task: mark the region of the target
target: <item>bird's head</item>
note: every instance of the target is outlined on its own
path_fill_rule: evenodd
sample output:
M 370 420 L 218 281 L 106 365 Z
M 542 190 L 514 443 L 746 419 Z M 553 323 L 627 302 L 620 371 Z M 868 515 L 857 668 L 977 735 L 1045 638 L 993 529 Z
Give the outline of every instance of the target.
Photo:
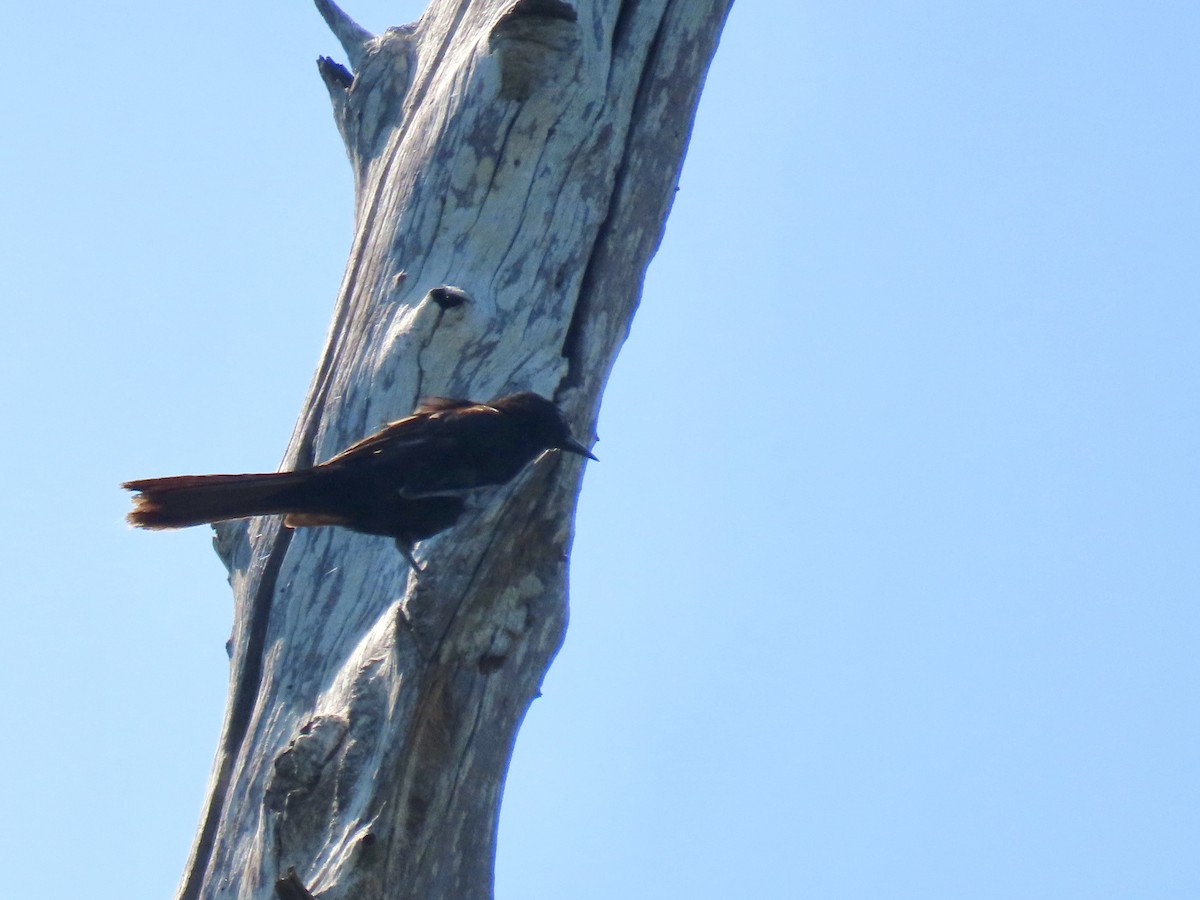
M 520 392 L 489 402 L 490 406 L 514 418 L 540 449 L 555 449 L 583 456 L 593 460 L 597 459 L 587 448 L 574 438 L 561 412 L 553 402 L 533 392 Z

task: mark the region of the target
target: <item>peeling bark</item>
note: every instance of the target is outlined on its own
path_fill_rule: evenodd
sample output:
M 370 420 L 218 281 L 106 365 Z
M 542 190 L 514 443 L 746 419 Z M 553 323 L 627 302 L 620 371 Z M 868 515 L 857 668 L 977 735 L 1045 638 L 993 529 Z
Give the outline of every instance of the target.
M 581 437 L 594 428 L 601 393 L 639 300 L 644 271 L 662 236 L 703 80 L 731 0 L 435 2 L 417 23 L 372 36 L 329 0 L 316 3 L 347 55 L 350 68 L 323 57 L 318 64 L 355 177 L 355 236 L 324 351 L 285 458 L 286 467 L 321 461 L 433 394 L 484 399 L 527 388 L 556 399 Z M 469 511 L 457 527 L 417 546 L 425 570 L 418 581 L 389 541 L 335 529 L 285 530 L 274 517 L 220 526 L 216 542 L 236 596 L 230 698 L 205 810 L 179 898 L 490 898 L 500 793 L 517 729 L 563 639 L 572 515 L 582 476 L 581 460 L 552 453 Z

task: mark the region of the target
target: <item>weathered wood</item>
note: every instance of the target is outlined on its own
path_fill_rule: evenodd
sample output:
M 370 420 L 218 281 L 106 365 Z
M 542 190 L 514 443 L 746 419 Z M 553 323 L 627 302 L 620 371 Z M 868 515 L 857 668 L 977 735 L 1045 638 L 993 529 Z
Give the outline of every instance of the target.
M 372 37 L 329 0 L 316 3 L 346 52 L 354 74 L 327 58 L 318 63 L 355 176 L 356 231 L 326 345 L 285 460 L 287 466 L 322 460 L 433 394 L 485 399 L 522 388 L 555 398 L 582 437 L 594 426 L 602 389 L 639 300 L 643 273 L 661 238 L 704 76 L 731 0 L 434 2 L 419 22 Z M 323 898 L 490 898 L 499 798 L 516 731 L 564 635 L 571 522 L 583 462 L 553 453 L 465 515 L 462 524 L 416 548 L 427 569 L 417 581 L 390 542 L 334 529 L 285 530 L 274 517 L 218 528 L 218 550 L 227 564 L 236 600 L 229 705 L 201 826 L 179 893 L 180 898 L 269 898 L 281 886 Z

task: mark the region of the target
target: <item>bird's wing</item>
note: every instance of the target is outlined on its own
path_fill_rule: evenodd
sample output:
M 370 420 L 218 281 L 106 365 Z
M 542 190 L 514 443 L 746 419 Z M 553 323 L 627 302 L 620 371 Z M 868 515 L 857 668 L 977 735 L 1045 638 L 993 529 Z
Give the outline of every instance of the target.
M 390 455 L 410 446 L 423 445 L 428 448 L 446 439 L 444 426 L 448 424 L 444 413 L 477 406 L 469 400 L 435 397 L 425 399 L 411 415 L 388 424 L 380 430 L 348 447 L 322 464 L 340 463 L 372 456 L 386 449 Z
M 398 447 L 402 445 L 429 440 L 428 417 L 414 415 L 388 424 L 379 431 L 353 444 L 323 463 L 325 465 L 369 456 L 385 446 Z

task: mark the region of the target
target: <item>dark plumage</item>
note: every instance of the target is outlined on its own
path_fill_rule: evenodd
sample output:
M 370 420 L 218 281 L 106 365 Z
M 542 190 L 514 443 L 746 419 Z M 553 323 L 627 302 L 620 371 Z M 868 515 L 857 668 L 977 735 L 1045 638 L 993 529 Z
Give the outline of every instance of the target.
M 573 437 L 559 409 L 550 401 L 529 391 L 483 403 L 441 398 L 426 401 L 409 416 L 392 423 L 321 464 L 291 472 L 235 475 L 178 476 L 126 482 L 123 487 L 138 492 L 128 519 L 135 527 L 165 529 L 267 514 L 282 514 L 288 527 L 336 525 L 363 533 L 390 536 L 412 564 L 412 544 L 452 527 L 463 512 L 467 495 L 475 489 L 507 483 L 545 450 L 560 450 L 596 458 Z

